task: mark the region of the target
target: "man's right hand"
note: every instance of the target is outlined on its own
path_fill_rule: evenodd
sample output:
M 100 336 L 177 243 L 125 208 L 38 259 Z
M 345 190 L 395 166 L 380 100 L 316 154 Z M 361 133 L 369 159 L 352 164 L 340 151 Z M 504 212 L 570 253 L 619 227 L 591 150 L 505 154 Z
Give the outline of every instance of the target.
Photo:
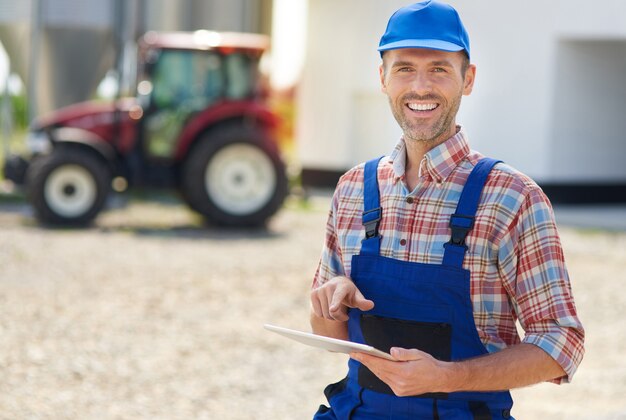
M 317 317 L 335 321 L 347 321 L 348 317 L 347 312 L 349 308 L 357 308 L 364 311 L 371 310 L 374 306 L 374 302 L 365 298 L 352 281 L 352 280 L 344 276 L 339 276 L 333 278 L 321 286 L 315 289 L 311 293 L 311 301 L 313 311 Z

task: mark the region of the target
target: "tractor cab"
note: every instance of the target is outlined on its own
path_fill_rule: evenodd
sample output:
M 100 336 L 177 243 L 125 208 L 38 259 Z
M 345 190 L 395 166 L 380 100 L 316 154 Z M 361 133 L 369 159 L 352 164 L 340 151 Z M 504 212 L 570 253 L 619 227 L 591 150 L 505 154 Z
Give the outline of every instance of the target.
M 173 33 L 167 34 L 149 33 L 145 35 L 140 46 L 141 65 L 137 88 L 138 102 L 142 109 L 144 118 L 143 125 L 144 145 L 147 156 L 159 159 L 175 159 L 179 136 L 188 122 L 204 110 L 215 108 L 220 103 L 255 100 L 262 96 L 259 63 L 262 55 L 267 47 L 264 37 L 260 36 L 237 34 L 222 34 L 206 31 L 198 31 L 192 34 L 186 33 Z M 219 48 L 211 48 L 211 45 L 223 45 Z M 223 38 L 231 36 L 228 41 Z

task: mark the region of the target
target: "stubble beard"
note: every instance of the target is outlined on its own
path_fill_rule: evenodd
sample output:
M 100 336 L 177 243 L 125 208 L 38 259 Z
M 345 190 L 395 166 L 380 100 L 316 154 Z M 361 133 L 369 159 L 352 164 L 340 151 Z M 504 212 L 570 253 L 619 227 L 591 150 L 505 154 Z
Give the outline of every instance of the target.
M 462 93 L 452 99 L 447 108 L 436 121 L 429 126 L 425 126 L 423 122 L 413 121 L 405 115 L 405 104 L 413 100 L 421 100 L 422 101 L 431 100 L 439 103 L 441 107 L 446 107 L 447 102 L 439 96 L 435 95 L 426 95 L 422 96 L 410 93 L 400 97 L 400 99 L 395 105 L 390 97 L 388 98 L 393 115 L 403 132 L 403 136 L 406 142 L 413 142 L 418 143 L 432 147 L 442 143 L 449 138 L 455 129 L 455 118 L 460 105 Z

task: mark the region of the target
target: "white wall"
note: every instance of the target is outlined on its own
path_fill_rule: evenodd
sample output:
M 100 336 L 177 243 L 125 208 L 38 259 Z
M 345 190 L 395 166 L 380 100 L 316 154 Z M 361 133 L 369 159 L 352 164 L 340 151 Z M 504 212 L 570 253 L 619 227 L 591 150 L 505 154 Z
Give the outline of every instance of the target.
M 376 48 L 380 35 L 386 26 L 386 18 L 381 19 L 379 13 L 390 14 L 397 7 L 377 0 L 346 1 L 322 0 L 309 0 L 309 11 L 307 52 L 298 105 L 297 141 L 299 146 L 301 163 L 305 167 L 336 170 L 346 168 L 371 156 L 386 153 L 393 145 L 400 132 L 395 126 L 395 122 L 387 107 L 386 99 L 378 90 L 378 66 L 379 56 Z
M 574 171 L 584 163 L 576 162 L 587 154 L 572 152 L 588 141 L 576 130 L 566 136 L 572 142 L 565 155 L 563 126 L 580 127 L 585 124 L 579 116 L 561 108 L 563 103 L 580 102 L 593 92 L 599 75 L 593 72 L 591 64 L 602 57 L 616 57 L 609 64 L 616 68 L 626 40 L 626 1 L 614 0 L 528 0 L 524 2 L 495 0 L 449 0 L 458 10 L 470 34 L 472 60 L 478 68 L 474 93 L 464 100 L 457 120 L 467 128 L 472 147 L 484 153 L 504 160 L 541 181 L 564 181 L 580 179 L 581 172 Z M 299 100 L 298 140 L 302 165 L 307 168 L 342 170 L 370 157 L 389 152 L 400 133 L 390 112 L 384 95 L 379 90 L 378 67 L 380 60 L 376 48 L 391 12 L 411 2 L 394 0 L 383 1 L 371 0 L 310 0 L 307 56 Z M 626 133 L 619 142 L 618 133 L 623 133 L 624 89 L 609 89 L 613 83 L 624 83 L 616 70 L 602 76 L 610 95 L 606 108 L 591 108 L 588 114 L 610 126 L 600 133 L 591 169 L 581 174 L 599 179 L 605 178 L 626 180 L 626 165 L 606 171 L 606 162 L 620 154 L 626 159 Z M 564 79 L 564 59 L 581 61 L 567 52 L 568 40 L 603 40 L 604 50 L 591 58 L 572 76 L 577 84 L 587 84 L 588 90 L 572 91 L 572 82 Z M 598 101 L 597 96 L 583 100 Z M 564 90 L 572 92 L 563 98 Z
M 550 155 L 551 178 L 557 180 L 574 180 L 578 182 L 625 180 L 626 138 L 626 40 L 619 41 L 587 40 L 564 40 L 559 43 L 555 70 L 554 97 L 552 114 L 553 120 Z

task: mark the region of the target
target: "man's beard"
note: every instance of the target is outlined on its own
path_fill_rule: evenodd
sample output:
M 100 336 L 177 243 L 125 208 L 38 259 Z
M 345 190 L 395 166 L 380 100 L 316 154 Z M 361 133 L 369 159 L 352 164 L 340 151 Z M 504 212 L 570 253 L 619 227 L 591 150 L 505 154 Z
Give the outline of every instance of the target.
M 460 105 L 462 94 L 454 97 L 452 102 L 446 107 L 447 102 L 442 97 L 432 94 L 421 96 L 414 93 L 408 93 L 401 97 L 396 106 L 389 97 L 390 106 L 395 119 L 403 131 L 405 141 L 411 141 L 438 144 L 446 140 L 449 136 L 442 138 L 455 124 L 455 118 Z M 414 101 L 429 101 L 438 103 L 440 107 L 444 107 L 440 117 L 429 125 L 409 118 L 405 113 L 406 103 Z

